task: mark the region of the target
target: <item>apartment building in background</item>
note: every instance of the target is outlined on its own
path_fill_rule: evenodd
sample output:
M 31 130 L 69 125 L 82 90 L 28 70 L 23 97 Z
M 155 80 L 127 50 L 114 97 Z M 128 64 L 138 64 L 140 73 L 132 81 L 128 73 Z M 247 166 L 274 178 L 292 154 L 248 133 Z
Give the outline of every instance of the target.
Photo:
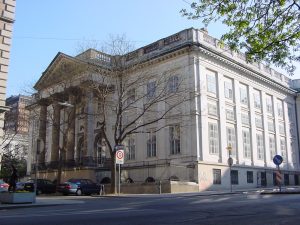
M 25 107 L 30 104 L 31 98 L 30 96 L 18 95 L 16 96 L 12 96 L 6 99 L 6 106 L 10 109 L 5 112 L 4 126 L 3 131 L 4 131 L 3 138 L 3 150 L 5 154 L 9 154 L 16 155 L 16 157 L 20 157 L 27 158 L 29 143 L 28 145 L 29 117 L 29 112 Z
M 102 104 L 96 93 L 86 84 L 99 82 L 109 75 L 112 64 L 117 57 L 127 66 L 124 82 L 140 77 L 143 83 L 125 92 L 128 98 L 121 104 L 125 107 L 134 103 L 134 109 L 124 116 L 124 126 L 141 110 L 147 108 L 153 99 L 166 93 L 172 93 L 172 97 L 151 106 L 154 110 L 140 117 L 138 121 L 130 126 L 138 127 L 140 123 L 160 116 L 162 112 L 167 112 L 168 117 L 140 129 L 136 134 L 128 136 L 122 143 L 125 147 L 125 163 L 122 167 L 121 178 L 123 184 L 136 185 L 149 182 L 162 183 L 165 192 L 216 190 L 248 188 L 275 185 L 275 176 L 276 166 L 273 162 L 273 157 L 280 154 L 284 159 L 280 167 L 283 175 L 283 185 L 299 185 L 300 166 L 299 159 L 299 126 L 300 116 L 299 95 L 300 81 L 291 79 L 261 63 L 247 63 L 244 54 L 233 52 L 225 46 L 219 45 L 218 40 L 210 36 L 206 30 L 190 28 L 162 39 L 122 56 L 112 56 L 93 49 L 88 50 L 74 57 L 59 53 L 52 61 L 35 86 L 37 93 L 30 108 L 33 121 L 30 125 L 30 150 L 28 163 L 28 173 L 32 172 L 31 167 L 38 163 L 39 167 L 39 176 L 55 180 L 58 173 L 57 164 L 63 162 L 62 181 L 72 177 L 88 177 L 99 182 L 110 182 L 111 178 L 109 165 L 112 161 L 99 128 L 101 124 L 101 110 Z M 113 121 L 115 111 L 112 110 L 105 128 L 112 139 L 115 130 Z M 62 152 L 61 147 L 66 137 L 63 132 L 70 127 L 72 131 L 69 136 L 66 152 Z M 136 188 L 127 189 L 123 186 L 122 192 L 134 191 L 138 193 L 147 191 Z M 231 147 L 232 167 L 228 167 L 229 147 Z M 102 88 L 110 86 L 116 91 L 114 84 L 102 82 Z M 69 113 L 73 115 L 66 128 L 64 124 Z M 181 98 L 185 100 L 173 108 L 172 104 Z M 63 107 L 63 102 L 67 102 L 73 107 Z M 116 92 L 112 91 L 112 103 Z M 91 66 L 97 70 L 90 70 Z
M 4 112 L 8 110 L 5 104 L 6 94 L 6 90 L 8 75 L 8 71 L 10 55 L 10 51 L 12 40 L 13 25 L 14 21 L 15 14 L 16 0 L 1 0 L 0 3 L 0 141 L 1 145 L 0 152 L 0 162 L 1 160 L 1 156 L 3 145 L 3 136 L 4 116 Z

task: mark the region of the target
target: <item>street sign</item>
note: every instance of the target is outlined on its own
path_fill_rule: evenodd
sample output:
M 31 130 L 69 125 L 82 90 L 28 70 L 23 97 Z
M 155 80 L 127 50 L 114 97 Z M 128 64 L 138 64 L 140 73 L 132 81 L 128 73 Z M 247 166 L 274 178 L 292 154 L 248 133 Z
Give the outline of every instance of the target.
M 279 166 L 283 161 L 283 160 L 282 156 L 278 155 L 276 155 L 273 157 L 273 161 L 275 165 Z
M 116 151 L 116 164 L 124 164 L 124 150 L 120 149 Z

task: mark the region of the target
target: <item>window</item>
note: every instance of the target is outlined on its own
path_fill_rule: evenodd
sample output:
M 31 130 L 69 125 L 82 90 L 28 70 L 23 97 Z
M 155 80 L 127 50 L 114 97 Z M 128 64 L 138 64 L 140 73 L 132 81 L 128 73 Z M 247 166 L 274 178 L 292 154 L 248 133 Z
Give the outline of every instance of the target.
M 226 110 L 226 119 L 232 121 L 236 120 L 235 119 L 235 116 L 233 108 L 229 109 L 228 107 Z
M 242 112 L 241 115 L 241 120 L 243 125 L 249 125 L 250 124 L 249 119 L 249 113 L 247 112 Z
M 290 184 L 289 179 L 289 174 L 284 174 L 284 185 L 287 186 Z
M 253 183 L 253 171 L 247 171 L 247 183 Z
M 213 169 L 213 184 L 221 184 L 221 170 L 219 169 Z
M 285 127 L 283 122 L 279 122 L 278 124 L 279 130 L 279 134 L 284 135 L 285 135 Z
M 209 102 L 208 105 L 208 113 L 209 115 L 218 116 L 217 103 L 215 102 Z
M 279 101 L 278 99 L 277 106 L 278 117 L 283 118 L 283 103 L 280 99 Z
M 127 104 L 128 105 L 135 102 L 135 89 L 132 89 L 128 90 L 128 91 L 127 95 L 128 93 Z
M 225 98 L 232 100 L 233 98 L 233 89 L 232 80 L 230 79 L 226 79 L 224 82 L 224 92 Z
M 149 98 L 153 98 L 155 96 L 156 86 L 156 82 L 154 81 L 150 81 L 152 82 L 148 82 L 147 85 L 147 97 Z
M 267 113 L 274 115 L 273 114 L 273 107 L 272 96 L 268 95 L 266 95 L 266 101 Z
M 211 93 L 216 94 L 216 75 L 212 73 L 208 73 L 210 74 L 207 74 L 207 91 Z
M 254 107 L 258 109 L 261 109 L 261 96 L 260 91 L 256 90 L 253 91 L 254 103 Z
M 178 76 L 171 76 L 170 78 L 169 76 L 168 83 L 168 92 L 171 93 L 175 93 L 177 91 L 179 84 L 179 80 Z
M 227 146 L 229 146 L 229 144 L 232 148 L 231 154 L 234 156 L 236 155 L 236 141 L 235 128 L 233 127 L 227 127 Z
M 292 123 L 294 119 L 294 115 L 293 106 L 289 104 L 288 107 L 288 114 L 289 122 Z
M 273 158 L 276 154 L 275 138 L 275 135 L 271 134 L 269 134 L 269 147 L 270 155 L 270 159 L 273 160 Z
M 212 154 L 218 154 L 219 152 L 219 139 L 218 128 L 218 124 L 216 123 L 208 123 L 209 131 L 208 130 L 209 136 L 209 153 Z
M 264 143 L 263 134 L 262 132 L 258 132 L 257 130 L 256 134 L 257 148 L 257 156 L 259 160 L 263 160 L 264 158 Z
M 147 145 L 147 157 L 155 157 L 156 155 L 156 133 L 152 130 L 150 130 L 148 134 Z
M 242 85 L 241 83 L 240 90 L 240 100 L 241 104 L 248 105 L 248 90 L 246 85 Z
M 263 120 L 261 115 L 256 115 L 255 118 L 255 124 L 257 128 L 263 128 Z
M 130 137 L 127 142 L 127 152 L 126 157 L 127 155 L 127 160 L 134 160 L 135 158 L 135 142 L 134 138 Z
M 169 127 L 170 146 L 170 152 L 172 155 L 175 154 L 179 154 L 180 152 L 180 126 L 178 125 L 174 125 Z
M 275 132 L 275 129 L 274 120 L 268 120 L 268 130 L 272 132 Z
M 283 159 L 283 161 L 286 161 L 286 139 L 283 137 L 281 137 L 280 140 L 280 145 L 281 155 Z
M 231 173 L 231 184 L 233 184 L 237 185 L 238 183 L 238 171 L 236 170 L 231 170 L 230 175 Z
M 243 142 L 244 158 L 251 158 L 251 152 L 250 131 L 249 129 L 244 129 L 242 132 Z

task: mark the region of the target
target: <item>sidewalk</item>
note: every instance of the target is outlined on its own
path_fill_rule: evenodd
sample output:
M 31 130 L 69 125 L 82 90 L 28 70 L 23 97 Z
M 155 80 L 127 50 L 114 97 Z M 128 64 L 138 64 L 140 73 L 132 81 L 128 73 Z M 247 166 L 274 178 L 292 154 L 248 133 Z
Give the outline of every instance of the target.
M 101 195 L 93 195 L 92 197 L 104 198 L 108 198 L 112 197 L 115 198 L 119 198 L 128 197 L 126 198 L 135 197 L 154 197 L 152 196 L 170 197 L 178 196 L 178 195 L 187 197 L 192 196 L 212 196 L 223 195 L 244 194 L 300 194 L 300 186 L 291 186 L 287 187 L 282 187 L 282 192 L 280 193 L 278 188 L 271 187 L 269 188 L 240 189 L 234 189 L 231 193 L 229 190 L 221 191 L 205 191 L 201 192 L 179 193 L 173 193 L 151 194 L 128 194 L 112 195 L 114 194 L 99 196 Z M 61 199 L 62 196 L 40 196 L 36 198 L 36 202 L 31 204 L 0 204 L 0 210 L 8 209 L 23 208 L 41 207 L 61 205 L 78 204 L 83 204 L 85 201 L 79 197 L 74 197 L 80 199 Z M 84 196 L 87 197 L 89 196 Z
M 69 199 L 71 200 L 65 199 L 58 199 L 57 196 L 53 197 L 52 196 L 50 197 L 37 197 L 35 203 L 16 204 L 1 204 L 0 202 L 0 210 L 6 209 L 25 208 L 41 207 L 52 206 L 61 205 L 78 204 L 82 204 L 85 202 L 82 200 L 77 200 Z

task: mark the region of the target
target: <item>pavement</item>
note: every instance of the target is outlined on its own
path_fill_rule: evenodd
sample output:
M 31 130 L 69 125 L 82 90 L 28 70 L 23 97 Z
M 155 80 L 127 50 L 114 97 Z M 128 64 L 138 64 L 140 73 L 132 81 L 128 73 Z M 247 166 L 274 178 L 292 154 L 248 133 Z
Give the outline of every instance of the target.
M 215 196 L 219 195 L 242 194 L 300 194 L 300 186 L 296 186 L 292 187 L 282 187 L 281 193 L 278 188 L 265 188 L 245 189 L 233 190 L 232 192 L 228 191 L 205 191 L 197 193 L 194 192 L 190 193 L 174 193 L 152 194 L 128 194 L 112 195 L 114 194 L 108 195 L 103 195 L 81 196 L 62 196 L 54 195 L 36 196 L 36 203 L 14 204 L 6 204 L 0 203 L 0 210 L 22 208 L 26 208 L 41 207 L 62 205 L 81 204 L 85 203 L 85 199 L 93 197 L 100 198 L 108 198 L 112 197 L 116 198 L 121 197 L 144 197 L 148 196 L 150 197 L 156 195 L 167 197 L 171 197 L 176 195 L 187 196 Z

